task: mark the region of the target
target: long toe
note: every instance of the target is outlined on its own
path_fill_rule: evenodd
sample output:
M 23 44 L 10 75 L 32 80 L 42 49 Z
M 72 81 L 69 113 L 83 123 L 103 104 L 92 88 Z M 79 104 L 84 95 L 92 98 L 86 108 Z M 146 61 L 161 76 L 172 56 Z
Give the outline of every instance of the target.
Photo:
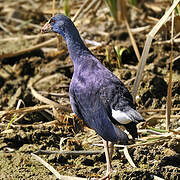
M 103 177 L 97 180 L 110 180 L 110 171 L 109 174 L 107 174 Z

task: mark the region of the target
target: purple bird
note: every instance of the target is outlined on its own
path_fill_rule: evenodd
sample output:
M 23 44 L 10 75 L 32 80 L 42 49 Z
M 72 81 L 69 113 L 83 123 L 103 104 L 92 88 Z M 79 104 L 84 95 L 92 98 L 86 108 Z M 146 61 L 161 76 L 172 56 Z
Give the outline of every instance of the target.
M 106 175 L 103 179 L 109 176 L 112 168 L 111 163 L 113 148 L 113 143 L 118 142 L 122 144 L 127 144 L 129 140 L 127 134 L 119 129 L 116 125 L 123 125 L 133 138 L 134 139 L 138 137 L 136 125 L 140 122 L 144 121 L 143 117 L 136 111 L 131 94 L 121 81 L 111 72 L 105 67 L 101 63 L 90 51 L 85 45 L 80 36 L 78 31 L 72 21 L 67 17 L 61 14 L 58 14 L 53 17 L 46 23 L 42 29 L 43 33 L 52 31 L 59 34 L 63 36 L 67 44 L 68 50 L 74 65 L 74 71 L 70 86 L 69 93 L 70 97 L 70 101 L 73 112 L 98 134 L 102 137 L 104 145 L 106 159 L 107 165 L 107 171 Z

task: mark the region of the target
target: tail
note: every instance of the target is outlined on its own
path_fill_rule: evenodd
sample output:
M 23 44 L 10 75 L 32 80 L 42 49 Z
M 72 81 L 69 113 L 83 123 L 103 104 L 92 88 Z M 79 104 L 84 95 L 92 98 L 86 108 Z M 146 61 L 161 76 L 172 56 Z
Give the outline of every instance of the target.
M 133 138 L 133 139 L 138 138 L 137 128 L 136 125 L 141 122 L 142 122 L 146 121 L 144 119 L 139 112 L 134 109 L 131 108 L 129 111 L 126 111 L 126 114 L 130 117 L 131 121 L 130 123 L 126 124 L 124 124 L 124 125 L 126 129 L 130 134 Z
M 144 119 L 138 111 L 132 108 L 127 111 L 125 113 L 128 115 L 132 122 L 135 122 L 137 124 L 140 122 L 146 121 Z

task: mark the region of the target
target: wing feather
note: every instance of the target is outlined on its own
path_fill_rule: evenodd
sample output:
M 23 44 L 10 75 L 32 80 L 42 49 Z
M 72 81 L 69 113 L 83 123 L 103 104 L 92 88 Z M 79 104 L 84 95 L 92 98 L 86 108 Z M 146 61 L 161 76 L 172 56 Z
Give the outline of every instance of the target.
M 92 92 L 91 94 L 87 93 L 85 94 L 74 92 L 74 96 L 73 97 L 71 92 L 71 103 L 73 99 L 73 111 L 77 111 L 75 113 L 81 118 L 93 129 L 104 139 L 108 141 L 115 142 L 119 141 L 123 144 L 127 144 L 128 140 L 128 137 L 126 133 L 122 131 L 114 125 L 111 121 L 109 117 L 106 109 L 98 94 Z

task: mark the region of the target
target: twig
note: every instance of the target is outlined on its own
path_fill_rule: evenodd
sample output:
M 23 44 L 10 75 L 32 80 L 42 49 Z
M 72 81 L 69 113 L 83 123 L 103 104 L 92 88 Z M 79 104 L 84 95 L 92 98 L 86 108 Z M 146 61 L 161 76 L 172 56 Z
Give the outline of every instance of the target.
M 154 179 L 155 180 L 164 180 L 164 178 L 161 178 L 155 175 L 153 175 Z
M 49 164 L 43 160 L 43 159 L 36 155 L 32 153 L 31 152 L 32 157 L 36 160 L 40 162 L 42 164 L 54 174 L 58 179 L 63 180 L 86 180 L 86 178 L 73 177 L 69 176 L 63 176 L 58 173 L 60 172 L 58 172 Z
M 137 58 L 139 62 L 140 60 L 140 54 L 138 49 L 134 38 L 130 29 L 127 19 L 125 19 L 125 23 L 128 33 L 130 37 L 131 42 L 134 50 Z
M 19 23 L 26 23 L 26 21 L 23 21 L 23 20 L 11 17 L 11 20 L 16 22 Z M 35 28 L 39 29 L 43 28 L 42 27 L 36 24 L 35 24 L 28 22 L 28 25 Z
M 162 133 L 149 129 L 141 129 L 137 131 L 140 133 L 149 133 L 158 135 L 162 135 Z
M 90 40 L 84 39 L 84 41 L 87 45 L 88 44 L 95 46 L 102 46 L 102 43 L 98 43 L 100 42 Z
M 81 13 L 81 16 L 82 16 L 87 13 L 92 7 L 95 6 L 96 3 L 100 0 L 93 0 L 89 4 L 85 9 L 83 9 L 83 13 Z M 101 0 L 100 1 L 101 1 Z
M 46 104 L 49 104 L 50 105 L 58 108 L 65 112 L 70 112 L 72 111 L 68 108 L 59 104 L 60 103 L 56 103 L 56 102 L 44 97 L 45 96 L 40 95 L 33 87 L 29 87 L 33 96 L 40 101 Z
M 173 34 L 174 28 L 173 30 L 174 24 L 174 10 L 172 13 L 172 17 L 171 32 L 171 46 L 170 61 L 170 71 L 169 76 L 168 89 L 167 96 L 166 111 L 166 130 L 170 131 L 169 130 L 170 118 L 171 114 L 172 100 L 172 72 L 173 56 L 173 36 L 174 32 Z
M 132 82 L 135 78 L 134 76 L 133 78 L 129 79 L 123 83 L 126 85 L 126 86 Z
M 180 38 L 176 39 L 179 35 L 180 37 L 180 32 L 173 37 L 173 43 L 179 43 L 180 42 Z M 172 39 L 165 41 L 155 42 L 152 44 L 170 44 L 172 40 Z
M 171 40 L 162 41 L 158 41 L 153 43 L 153 44 L 157 45 L 155 44 L 159 45 L 170 44 L 172 40 L 170 39 Z M 174 43 L 180 43 L 180 38 L 176 39 L 174 39 Z
M 78 17 L 85 7 L 89 4 L 91 0 L 86 0 L 84 3 L 76 13 L 72 19 L 73 22 L 75 22 Z
M 56 15 L 55 14 L 55 0 L 53 0 L 52 3 L 52 16 Z
M 180 59 L 180 55 L 178 56 L 173 59 L 173 62 L 177 60 L 178 59 Z
M 21 114 L 34 112 L 39 111 L 46 109 L 53 108 L 53 106 L 51 105 L 44 105 L 40 106 L 37 106 L 22 108 L 14 110 L 12 110 L 0 111 L 0 114 L 1 118 L 6 116 L 8 115 L 17 114 Z
M 103 0 L 99 0 L 93 10 L 94 12 L 98 12 L 97 11 L 101 6 L 103 2 Z
M 74 155 L 93 155 L 102 153 L 105 151 L 63 151 L 65 150 L 59 151 L 51 151 L 41 150 L 37 150 L 39 151 L 35 151 L 34 154 L 39 154 L 37 155 L 44 154 L 59 154 Z
M 37 87 L 43 83 L 47 83 L 47 82 L 52 80 L 50 79 L 57 78 L 59 77 L 59 73 L 56 73 L 54 74 L 42 77 L 38 77 L 38 79 L 35 79 L 35 82 L 31 82 L 33 81 L 31 79 L 29 83 L 34 83 L 32 84 L 36 87 Z M 72 67 L 72 65 L 61 65 L 59 68 L 61 69 L 62 67 L 62 69 L 70 67 Z M 65 86 L 60 86 L 63 87 L 67 87 Z
M 58 126 L 62 125 L 60 126 L 65 125 L 67 124 L 61 123 L 59 122 L 61 121 L 55 120 L 52 121 L 43 123 L 33 124 L 20 124 L 12 125 L 13 128 L 26 128 L 30 127 L 37 128 L 51 126 Z M 8 124 L 0 123 L 0 127 L 6 127 L 7 125 Z
M 133 33 L 139 33 L 144 31 L 150 28 L 152 26 L 148 25 L 147 26 L 134 28 L 130 28 L 130 31 Z
M 125 146 L 124 149 L 124 154 L 126 158 L 132 167 L 137 168 L 132 159 L 130 155 L 129 154 L 127 146 Z
M 9 35 L 13 35 L 12 34 L 8 29 L 4 27 L 2 23 L 0 23 L 0 28 L 4 31 L 8 33 Z
M 39 35 L 40 34 L 36 35 L 27 35 L 16 37 L 12 37 L 0 39 L 0 42 L 14 41 L 23 40 L 33 39 L 38 37 Z M 47 34 L 42 34 L 39 36 L 44 37 L 54 36 L 54 34 L 50 33 L 45 33 Z
M 56 40 L 58 39 L 55 38 L 51 39 L 42 43 L 35 45 L 26 49 L 21 50 L 13 53 L 9 53 L 0 55 L 0 60 L 4 59 L 5 58 L 9 58 L 21 55 L 25 53 L 30 52 L 34 50 L 39 49 L 46 46 L 51 44 L 55 42 L 56 42 Z
M 59 179 L 61 179 L 61 175 L 49 164 L 43 160 L 43 159 L 36 155 L 32 153 L 31 152 L 32 157 L 36 160 L 38 161 L 42 164 L 48 169 Z
M 142 112 L 164 112 L 167 110 L 165 109 L 140 109 L 137 111 Z M 172 108 L 171 111 L 180 111 L 180 108 Z
M 180 36 L 180 32 L 178 33 L 174 36 L 174 40 L 178 37 Z
M 30 80 L 28 84 L 28 87 L 31 91 L 32 95 L 40 101 L 46 104 L 48 104 L 55 107 L 59 108 L 60 110 L 66 112 L 70 112 L 68 113 L 72 112 L 71 109 L 70 109 L 67 107 L 55 102 L 56 101 L 53 101 L 39 94 L 33 87 L 34 84 L 37 83 L 37 79 L 34 83 L 33 80 Z
M 165 136 L 164 134 L 164 136 L 160 136 L 158 140 L 157 139 L 153 141 L 149 142 L 142 143 L 138 143 L 130 145 L 122 145 L 114 144 L 114 147 L 119 148 L 125 148 L 123 147 L 127 146 L 127 148 L 132 148 L 136 147 L 141 146 L 151 145 L 164 142 L 165 141 L 167 141 L 172 138 L 172 136 L 169 132 L 169 134 Z M 99 146 L 100 146 L 100 147 L 104 145 L 102 144 L 94 144 L 92 145 Z
M 166 119 L 166 115 L 155 115 L 153 116 L 152 116 L 146 119 L 146 122 L 152 119 Z M 180 115 L 171 115 L 172 120 L 173 119 L 178 118 L 180 118 Z
M 14 122 L 19 120 L 23 118 L 25 114 L 23 114 L 19 117 L 15 117 L 18 115 L 14 114 L 13 117 L 14 118 L 11 118 L 10 122 L 8 124 L 6 129 L 10 129 L 9 128 L 12 124 Z M 23 101 L 20 99 L 17 104 L 16 110 L 20 110 L 19 109 L 22 102 L 24 106 L 25 105 Z
M 54 93 L 42 91 L 39 91 L 40 94 L 51 95 L 52 96 L 63 97 L 67 97 L 68 98 L 69 97 L 68 93 L 64 93 L 62 94 L 58 93 Z

